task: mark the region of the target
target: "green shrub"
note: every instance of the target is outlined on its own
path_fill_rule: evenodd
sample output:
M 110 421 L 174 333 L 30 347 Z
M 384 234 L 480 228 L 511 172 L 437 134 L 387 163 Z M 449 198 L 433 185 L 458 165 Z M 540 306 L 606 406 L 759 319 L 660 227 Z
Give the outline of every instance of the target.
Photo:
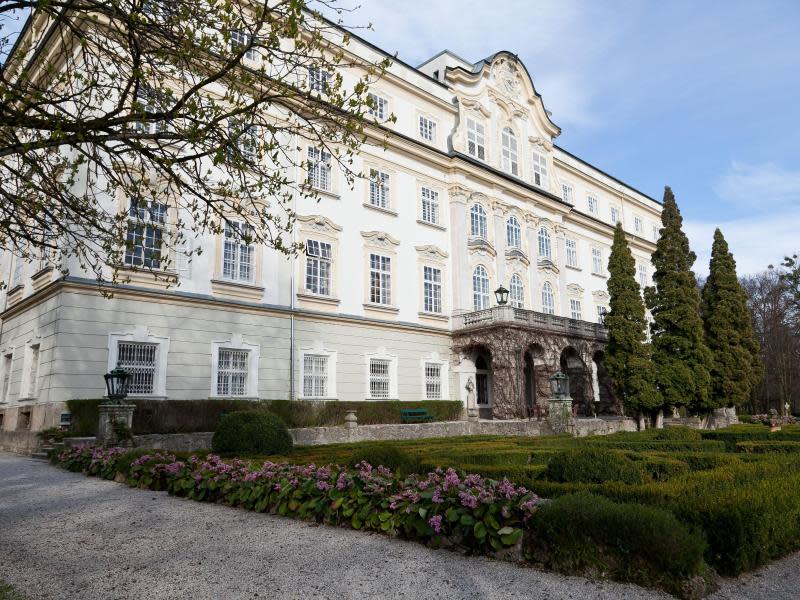
M 660 481 L 665 481 L 683 474 L 689 472 L 689 467 L 687 463 L 680 460 L 669 458 L 656 457 L 643 454 L 638 455 L 634 454 L 627 454 L 631 460 L 640 464 L 642 468 L 653 480 Z
M 71 420 L 70 433 L 75 436 L 80 437 L 88 437 L 96 435 L 99 418 L 99 407 L 101 400 L 97 399 L 71 399 L 66 402 L 68 409 L 71 414 Z
M 606 448 L 640 452 L 645 451 L 676 452 L 691 451 L 724 452 L 726 448 L 725 442 L 702 439 L 704 440 L 655 440 L 655 439 L 636 441 L 619 441 L 613 436 L 608 436 L 608 438 L 600 439 L 592 439 L 588 441 L 593 445 Z
M 746 442 L 738 442 L 736 445 L 736 452 L 748 453 L 751 454 L 755 453 L 759 454 L 770 453 L 783 453 L 787 454 L 800 453 L 800 441 L 748 441 Z
M 284 423 L 276 416 L 266 411 L 238 411 L 224 416 L 216 430 L 212 439 L 212 448 L 216 453 L 227 455 L 238 453 L 243 454 L 283 454 L 291 450 L 293 443 L 292 439 Z
M 396 446 L 389 444 L 372 444 L 356 449 L 350 456 L 348 462 L 348 466 L 353 466 L 363 461 L 365 461 L 374 466 L 383 466 L 397 472 L 404 474 L 410 474 L 419 470 L 420 464 L 418 460 Z
M 445 421 L 460 420 L 464 405 L 459 401 L 420 401 L 416 402 L 398 401 L 304 401 L 272 400 L 266 403 L 270 411 L 280 416 L 289 427 L 342 426 L 347 411 L 355 410 L 359 425 L 401 423 L 400 410 L 420 408 L 425 409 L 432 416 L 434 421 Z
M 593 447 L 586 447 L 569 450 L 556 454 L 548 461 L 545 473 L 545 478 L 551 481 L 564 482 L 602 483 L 606 481 L 618 481 L 629 484 L 642 483 L 646 478 L 642 466 L 636 463 L 623 454 Z
M 674 426 L 655 430 L 656 433 L 653 435 L 653 439 L 665 441 L 697 441 L 703 439 L 700 431 L 684 426 Z
M 679 587 L 682 580 L 696 576 L 703 571 L 704 540 L 699 532 L 691 531 L 671 514 L 662 509 L 634 504 L 618 504 L 606 498 L 586 493 L 579 493 L 561 497 L 546 504 L 534 515 L 530 523 L 533 555 L 549 567 L 570 573 L 590 571 L 610 574 L 613 578 L 647 585 L 660 584 L 673 590 Z

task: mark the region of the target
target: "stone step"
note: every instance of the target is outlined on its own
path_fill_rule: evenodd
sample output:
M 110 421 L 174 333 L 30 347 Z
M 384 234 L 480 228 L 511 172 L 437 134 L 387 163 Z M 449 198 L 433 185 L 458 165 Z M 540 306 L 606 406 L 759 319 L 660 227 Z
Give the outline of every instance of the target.
M 40 451 L 38 451 L 31 454 L 31 458 L 38 460 L 48 461 L 49 459 L 48 453 L 45 451 L 46 452 Z

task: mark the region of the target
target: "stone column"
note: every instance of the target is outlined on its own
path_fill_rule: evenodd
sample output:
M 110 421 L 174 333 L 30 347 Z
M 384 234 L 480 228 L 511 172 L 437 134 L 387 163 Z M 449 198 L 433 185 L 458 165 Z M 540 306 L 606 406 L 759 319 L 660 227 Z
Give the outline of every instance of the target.
M 103 446 L 132 446 L 131 434 L 133 413 L 136 407 L 131 404 L 99 404 L 99 419 L 97 435 L 97 444 Z
M 451 248 L 451 281 L 452 311 L 456 313 L 473 310 L 472 301 L 468 287 L 471 283 L 471 273 L 468 273 L 468 252 L 467 245 L 468 225 L 466 216 L 467 210 L 467 197 L 463 190 L 456 188 L 449 190 L 450 205 L 449 203 Z

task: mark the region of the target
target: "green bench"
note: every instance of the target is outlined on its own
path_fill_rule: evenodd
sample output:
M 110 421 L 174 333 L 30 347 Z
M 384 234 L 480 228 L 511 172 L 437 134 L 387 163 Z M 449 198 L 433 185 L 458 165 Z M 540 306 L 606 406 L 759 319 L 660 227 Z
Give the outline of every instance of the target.
M 400 409 L 401 423 L 411 423 L 428 422 L 433 420 L 433 416 L 429 414 L 427 410 L 423 408 L 416 409 Z

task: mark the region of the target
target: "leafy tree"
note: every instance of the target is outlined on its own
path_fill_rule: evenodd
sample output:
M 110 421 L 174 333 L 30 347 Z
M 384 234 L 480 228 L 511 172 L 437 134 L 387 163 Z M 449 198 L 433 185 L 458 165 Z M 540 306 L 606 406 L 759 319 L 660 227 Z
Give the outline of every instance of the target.
M 737 277 L 735 260 L 720 230 L 715 229 L 708 278 L 702 290 L 702 304 L 701 309 L 707 344 L 713 356 L 711 375 L 711 404 L 715 406 L 742 406 L 749 401 L 752 389 L 760 380 L 763 373 L 759 345 L 754 335 L 752 315 L 747 303 L 748 298 Z
M 348 182 L 360 174 L 353 171 L 352 157 L 369 138 L 382 141 L 381 128 L 371 128 L 369 86 L 390 65 L 388 60 L 369 63 L 345 53 L 351 37 L 346 29 L 323 18 L 317 9 L 342 13 L 335 0 L 283 0 L 246 3 L 205 0 L 0 0 L 0 24 L 22 13 L 30 15 L 16 42 L 8 27 L 0 30 L 0 57 L 7 56 L 0 72 L 0 247 L 29 260 L 46 259 L 59 268 L 76 263 L 102 280 L 115 280 L 129 243 L 127 200 L 136 199 L 133 217 L 161 219 L 163 207 L 153 208 L 152 201 L 168 202 L 169 231 L 148 256 L 131 266 L 159 271 L 169 265 L 175 247 L 186 253 L 184 241 L 204 233 L 218 234 L 233 220 L 248 243 L 264 244 L 290 254 L 297 248 L 285 238 L 295 222 L 294 203 L 298 197 L 318 197 L 301 172 L 320 161 L 342 170 Z M 305 148 L 306 142 L 322 150 L 312 158 Z
M 705 342 L 703 324 L 700 314 L 700 294 L 692 268 L 696 257 L 689 247 L 688 239 L 682 229 L 682 218 L 672 191 L 669 187 L 665 187 L 662 216 L 662 231 L 651 260 L 655 267 L 654 280 L 655 286 L 645 289 L 645 299 L 653 318 L 651 326 L 653 350 L 657 384 L 667 406 L 687 406 L 695 412 L 707 412 L 715 406 L 710 394 L 712 355 Z
M 645 308 L 635 276 L 635 262 L 627 242 L 621 223 L 617 223 L 608 266 L 609 275 L 608 286 L 610 297 L 610 311 L 603 320 L 608 329 L 609 337 L 605 361 L 609 374 L 613 378 L 616 391 L 628 413 L 646 413 L 661 407 L 662 400 L 655 383 L 655 368 L 652 361 L 650 345 L 646 343 L 646 329 Z
M 796 332 L 800 333 L 800 261 L 797 254 L 790 257 L 786 256 L 780 266 L 784 268 L 779 275 L 780 279 L 785 285 L 792 301 L 793 312 L 792 317 L 793 325 Z M 773 269 L 772 264 L 769 269 Z

